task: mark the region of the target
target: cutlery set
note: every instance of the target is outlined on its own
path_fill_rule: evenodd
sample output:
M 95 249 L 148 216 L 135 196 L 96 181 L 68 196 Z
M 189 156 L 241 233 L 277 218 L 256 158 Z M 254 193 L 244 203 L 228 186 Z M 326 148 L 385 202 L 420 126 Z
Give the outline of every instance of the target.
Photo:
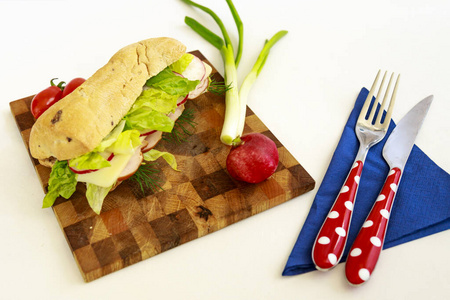
M 366 156 L 370 148 L 379 142 L 385 137 L 391 118 L 397 92 L 400 76 L 398 76 L 386 112 L 384 108 L 386 107 L 393 80 L 394 74 L 391 75 L 383 97 L 382 93 L 387 73 L 385 71 L 375 99 L 373 99 L 380 75 L 379 71 L 362 108 L 355 127 L 355 132 L 359 142 L 360 146 L 351 169 L 337 197 L 324 221 L 313 245 L 312 258 L 317 269 L 323 271 L 329 270 L 336 266 L 341 259 L 345 249 L 357 193 Z M 346 263 L 345 270 L 347 281 L 352 285 L 359 285 L 367 281 L 373 272 L 382 249 L 392 207 L 400 180 L 406 163 L 414 144 L 415 139 L 431 104 L 433 96 L 429 96 L 418 103 L 401 119 L 388 138 L 383 149 L 383 157 L 388 164 L 390 169 L 385 182 L 370 212 L 362 226 L 349 252 Z

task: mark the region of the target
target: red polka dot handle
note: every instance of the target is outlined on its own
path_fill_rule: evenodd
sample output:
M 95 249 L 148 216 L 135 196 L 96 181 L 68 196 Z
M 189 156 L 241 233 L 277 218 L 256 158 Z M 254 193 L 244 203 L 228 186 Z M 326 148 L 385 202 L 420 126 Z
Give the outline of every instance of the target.
M 397 189 L 401 176 L 401 170 L 398 168 L 391 169 L 383 187 L 373 206 L 371 211 L 356 238 L 351 248 L 347 259 L 345 271 L 348 282 L 353 285 L 360 285 L 369 279 L 376 265 L 383 246 L 386 232 L 388 225 L 389 218 Z
M 356 160 L 332 207 L 321 228 L 313 246 L 312 257 L 314 263 L 319 270 L 328 270 L 337 265 L 341 258 L 344 251 L 347 239 L 347 235 L 350 225 L 352 213 L 361 174 L 363 167 L 363 161 Z

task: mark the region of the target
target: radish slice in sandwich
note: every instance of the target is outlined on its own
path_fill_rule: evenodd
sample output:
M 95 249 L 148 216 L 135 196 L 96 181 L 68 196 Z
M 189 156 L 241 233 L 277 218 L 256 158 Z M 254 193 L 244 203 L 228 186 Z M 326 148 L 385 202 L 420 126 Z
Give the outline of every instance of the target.
M 200 95 L 207 91 L 207 89 L 209 85 L 209 75 L 211 74 L 212 70 L 212 68 L 207 64 L 202 62 L 204 66 L 205 70 L 205 75 L 195 89 L 188 94 L 188 99 L 192 99 L 196 98 Z
M 181 75 L 191 81 L 198 80 L 202 81 L 205 76 L 206 72 L 205 64 L 197 57 L 195 55 L 193 59 L 191 62 L 182 73 Z

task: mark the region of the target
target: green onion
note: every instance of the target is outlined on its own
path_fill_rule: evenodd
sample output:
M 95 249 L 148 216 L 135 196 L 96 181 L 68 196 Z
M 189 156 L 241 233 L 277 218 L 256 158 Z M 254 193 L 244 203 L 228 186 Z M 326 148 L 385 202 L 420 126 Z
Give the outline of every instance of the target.
M 238 29 L 239 41 L 238 47 L 236 55 L 227 31 L 221 19 L 210 9 L 206 7 L 189 0 L 182 0 L 182 1 L 199 9 L 210 15 L 216 22 L 222 33 L 223 38 L 220 37 L 194 19 L 189 17 L 185 17 L 185 23 L 206 40 L 219 50 L 222 56 L 224 64 L 224 69 L 225 85 L 227 88 L 225 99 L 226 108 L 224 122 L 220 138 L 223 143 L 227 145 L 239 145 L 241 141 L 240 138 L 244 130 L 247 101 L 249 92 L 252 86 L 262 69 L 270 52 L 271 47 L 287 33 L 287 31 L 280 31 L 267 41 L 253 67 L 243 81 L 239 90 L 237 79 L 237 68 L 242 57 L 243 43 L 243 24 L 235 7 L 232 0 L 226 0 Z

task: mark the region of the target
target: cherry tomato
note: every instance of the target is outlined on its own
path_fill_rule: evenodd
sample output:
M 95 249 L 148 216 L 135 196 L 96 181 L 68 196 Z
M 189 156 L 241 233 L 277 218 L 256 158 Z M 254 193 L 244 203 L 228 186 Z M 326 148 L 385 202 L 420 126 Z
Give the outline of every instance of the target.
M 56 86 L 53 82 L 56 78 L 51 80 L 51 86 L 36 94 L 32 100 L 31 105 L 31 111 L 33 115 L 36 119 L 51 106 L 62 98 L 63 93 L 61 89 L 64 83 L 63 81 Z
M 81 78 L 74 78 L 65 86 L 63 91 L 62 98 L 63 98 L 69 94 L 85 81 L 85 79 Z

